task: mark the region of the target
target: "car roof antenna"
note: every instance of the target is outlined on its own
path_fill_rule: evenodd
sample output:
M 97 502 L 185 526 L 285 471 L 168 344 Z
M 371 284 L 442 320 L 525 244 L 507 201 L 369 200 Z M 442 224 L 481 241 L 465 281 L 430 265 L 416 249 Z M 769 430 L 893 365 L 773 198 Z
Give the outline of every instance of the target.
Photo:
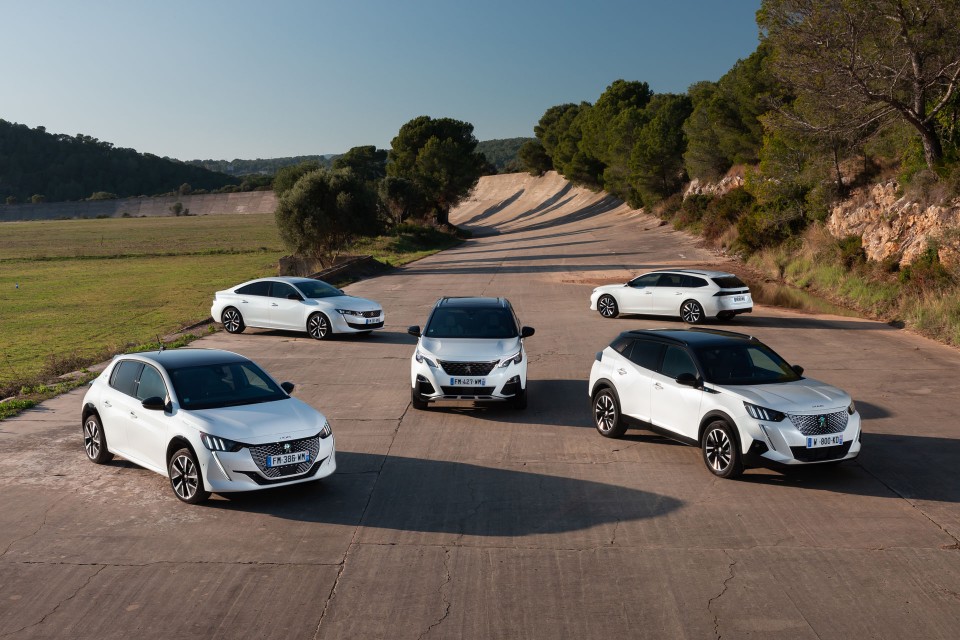
M 165 346 L 162 340 L 159 335 L 160 334 L 157 334 L 157 338 L 159 345 L 159 351 L 161 352 L 165 350 Z

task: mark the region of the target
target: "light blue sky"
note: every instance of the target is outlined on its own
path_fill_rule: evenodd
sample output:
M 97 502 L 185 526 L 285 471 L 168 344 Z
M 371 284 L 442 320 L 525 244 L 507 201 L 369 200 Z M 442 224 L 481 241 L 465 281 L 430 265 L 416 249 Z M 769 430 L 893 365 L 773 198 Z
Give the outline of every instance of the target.
M 402 124 L 419 115 L 456 118 L 473 123 L 478 140 L 532 135 L 532 129 L 547 108 L 567 102 L 594 101 L 616 78 L 647 81 L 655 92 L 682 92 L 697 80 L 715 80 L 757 47 L 757 28 L 753 18 L 761 0 L 552 0 L 482 0 L 471 2 L 424 0 L 213 1 L 209 0 L 0 0 L 0 118 L 34 127 L 42 124 L 49 132 L 90 135 L 122 147 L 183 159 L 230 159 L 336 153 L 367 143 L 386 149 Z

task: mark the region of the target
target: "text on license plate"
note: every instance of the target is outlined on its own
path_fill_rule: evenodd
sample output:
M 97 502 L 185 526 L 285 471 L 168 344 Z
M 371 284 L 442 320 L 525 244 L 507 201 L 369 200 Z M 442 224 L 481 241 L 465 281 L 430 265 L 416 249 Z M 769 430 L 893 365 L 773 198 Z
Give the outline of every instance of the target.
M 366 324 L 375 324 L 381 322 L 381 320 L 378 316 L 374 318 L 366 318 L 365 321 Z
M 480 387 L 485 386 L 485 378 L 461 377 L 450 377 L 450 386 L 476 386 Z
M 806 439 L 806 449 L 843 445 L 843 434 L 834 434 L 832 435 L 827 435 L 808 437 Z
M 733 302 L 743 302 L 746 300 L 746 296 L 740 295 L 738 296 L 734 296 L 733 298 Z
M 310 460 L 310 455 L 309 451 L 299 451 L 297 452 L 286 453 L 278 455 L 268 456 L 266 460 L 266 466 L 269 468 L 307 462 Z

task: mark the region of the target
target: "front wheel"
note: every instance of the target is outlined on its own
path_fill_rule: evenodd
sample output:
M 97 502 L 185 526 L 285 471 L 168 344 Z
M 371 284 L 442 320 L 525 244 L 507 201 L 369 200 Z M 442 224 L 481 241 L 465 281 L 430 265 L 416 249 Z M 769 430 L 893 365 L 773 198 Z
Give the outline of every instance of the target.
M 528 402 L 527 393 L 526 389 L 521 389 L 512 400 L 512 408 L 516 410 L 526 410 Z
M 705 315 L 702 307 L 696 300 L 687 300 L 681 305 L 680 312 L 680 316 L 683 321 L 689 324 L 699 324 L 703 322 Z
M 209 497 L 210 493 L 204 489 L 202 476 L 199 465 L 192 451 L 188 448 L 182 448 L 174 453 L 168 463 L 168 472 L 171 485 L 177 498 L 188 504 L 197 504 L 204 501 Z
M 85 451 L 89 459 L 96 464 L 104 464 L 112 460 L 113 456 L 108 450 L 106 440 L 99 417 L 95 414 L 91 414 L 85 420 L 83 426 L 83 435 Z
M 605 388 L 598 392 L 593 398 L 593 412 L 596 428 L 602 436 L 610 438 L 620 438 L 626 431 L 626 425 L 621 417 L 619 404 L 615 395 L 610 389 Z
M 313 338 L 319 340 L 327 339 L 332 333 L 330 322 L 326 315 L 322 313 L 315 313 L 308 318 L 307 325 L 307 333 Z
M 411 391 L 411 404 L 414 409 L 419 410 L 426 410 L 428 407 L 428 403 L 416 390 L 412 388 Z
M 715 475 L 722 478 L 734 478 L 740 476 L 743 472 L 743 466 L 738 446 L 737 441 L 729 424 L 722 420 L 716 420 L 708 425 L 705 431 L 702 443 L 702 452 L 704 461 L 708 469 Z
M 617 303 L 614 297 L 610 295 L 602 295 L 597 302 L 597 307 L 599 314 L 605 318 L 616 318 L 619 312 Z
M 243 332 L 245 325 L 241 314 L 236 308 L 228 307 L 222 314 L 222 323 L 225 329 L 229 333 L 234 334 Z

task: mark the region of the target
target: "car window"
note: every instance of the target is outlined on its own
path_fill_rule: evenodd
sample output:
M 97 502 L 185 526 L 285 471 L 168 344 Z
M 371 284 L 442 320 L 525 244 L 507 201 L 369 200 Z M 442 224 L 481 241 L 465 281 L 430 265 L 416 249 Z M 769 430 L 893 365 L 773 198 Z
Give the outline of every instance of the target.
M 181 407 L 190 410 L 196 410 L 252 404 L 281 400 L 289 398 L 261 369 L 251 362 L 204 365 L 168 370 L 175 391 Z
M 615 339 L 610 345 L 610 347 L 619 353 L 624 354 L 632 344 L 633 340 L 622 336 Z
M 267 296 L 269 293 L 269 289 L 270 281 L 257 281 L 241 287 L 235 290 L 235 294 L 246 295 L 250 295 Z
M 110 386 L 119 391 L 128 395 L 133 396 L 135 392 L 136 382 L 144 363 L 133 360 L 122 360 L 114 369 L 111 375 L 110 382 Z
M 628 351 L 624 351 L 624 355 L 630 360 L 639 366 L 649 370 L 657 370 L 664 347 L 662 343 L 646 340 L 634 340 Z
M 314 299 L 341 296 L 345 295 L 342 291 L 322 281 L 316 280 L 304 280 L 296 282 L 296 286 L 306 297 Z
M 747 288 L 747 285 L 742 280 L 735 276 L 731 275 L 729 276 L 715 277 L 711 279 L 721 288 L 739 288 L 737 289 Z
M 145 364 L 139 378 L 139 383 L 137 387 L 136 397 L 141 401 L 152 397 L 166 398 L 167 394 L 166 388 L 161 375 L 156 368 Z
M 662 287 L 667 287 L 676 288 L 682 286 L 682 282 L 683 276 L 679 274 L 661 274 L 657 282 L 657 286 Z
M 711 382 L 729 385 L 746 385 L 784 383 L 799 380 L 800 376 L 780 356 L 764 345 L 759 344 L 749 345 L 729 345 L 697 349 L 697 356 L 704 369 L 705 378 Z
M 647 274 L 638 277 L 628 283 L 630 287 L 641 288 L 655 286 L 661 274 Z
M 425 331 L 424 335 L 431 338 L 475 338 L 498 339 L 514 338 L 519 335 L 517 324 L 511 311 L 501 307 L 437 307 L 431 316 Z
M 299 296 L 294 288 L 287 284 L 282 282 L 271 282 L 270 297 L 277 298 L 287 299 L 289 295 L 294 294 Z
M 684 373 L 689 373 L 695 376 L 699 376 L 698 369 L 687 351 L 681 347 L 670 345 L 666 349 L 661 367 L 661 373 L 666 376 L 675 379 Z
M 686 275 L 682 275 L 682 286 L 686 288 L 698 288 L 707 286 L 707 281 L 701 278 L 694 276 Z

